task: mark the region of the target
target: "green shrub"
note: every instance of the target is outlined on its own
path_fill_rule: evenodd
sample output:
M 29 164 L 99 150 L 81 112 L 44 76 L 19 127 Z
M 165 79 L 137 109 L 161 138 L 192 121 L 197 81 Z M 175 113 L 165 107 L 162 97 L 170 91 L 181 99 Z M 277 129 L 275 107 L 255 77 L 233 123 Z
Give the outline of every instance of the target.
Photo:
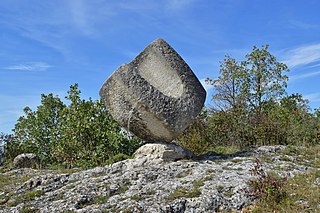
M 135 150 L 142 144 L 140 140 L 135 137 L 128 134 L 120 127 L 112 117 L 101 100 L 96 101 L 90 100 L 84 100 L 80 98 L 80 91 L 77 84 L 71 86 L 66 99 L 71 103 L 68 105 L 64 104 L 59 97 L 52 94 L 47 95 L 41 94 L 41 105 L 34 111 L 27 106 L 24 110 L 24 115 L 19 118 L 17 123 L 14 128 L 14 137 L 7 137 L 5 145 L 6 160 L 11 161 L 19 154 L 25 152 L 37 154 L 43 164 L 67 164 L 73 167 L 91 167 L 104 164 L 109 159 L 120 153 L 127 155 L 132 155 Z
M 109 158 L 106 162 L 106 164 L 111 164 L 121 161 L 128 159 L 130 159 L 133 157 L 122 153 L 119 153 Z

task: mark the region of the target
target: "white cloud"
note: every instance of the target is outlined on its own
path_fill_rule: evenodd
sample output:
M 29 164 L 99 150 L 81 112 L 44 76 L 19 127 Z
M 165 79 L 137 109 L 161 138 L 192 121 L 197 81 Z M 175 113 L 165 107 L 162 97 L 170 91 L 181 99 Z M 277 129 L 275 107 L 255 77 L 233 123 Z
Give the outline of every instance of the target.
M 314 64 L 316 65 L 312 65 L 305 68 L 311 68 L 320 67 L 320 64 Z
M 285 54 L 285 60 L 283 60 L 284 63 L 288 65 L 289 69 L 290 68 L 301 65 L 305 65 L 320 61 L 320 44 L 314 44 L 312 45 L 307 45 L 297 48 L 290 50 Z
M 320 25 L 316 24 L 313 24 L 297 20 L 292 20 L 288 23 L 292 26 L 291 27 L 305 30 L 310 29 L 314 29 L 319 28 Z
M 213 85 L 207 84 L 205 81 L 205 79 L 201 79 L 200 82 L 204 88 L 207 92 L 212 89 L 213 89 Z
M 290 76 L 289 79 L 290 81 L 294 81 L 302 79 L 311 77 L 320 75 L 320 71 L 314 71 L 316 72 L 312 72 L 299 75 Z
M 316 92 L 318 93 L 311 93 L 304 96 L 304 98 L 308 99 L 310 102 L 320 102 L 320 92 Z
M 66 23 L 72 31 L 73 28 L 78 32 L 88 37 L 94 38 L 100 35 L 101 31 L 101 26 L 105 25 L 110 22 L 110 18 L 111 18 L 119 14 L 119 10 L 115 7 L 118 5 L 110 2 L 107 3 L 103 1 L 94 1 L 90 2 L 85 0 L 68 0 L 68 6 L 65 10 L 61 12 L 66 13 L 70 13 L 70 19 Z
M 90 25 L 88 21 L 87 8 L 84 1 L 80 0 L 73 0 L 69 1 L 70 5 L 70 9 L 72 16 L 72 20 L 77 28 L 81 30 L 84 34 L 89 35 L 93 33 Z
M 44 62 L 27 62 L 29 63 L 20 64 L 6 67 L 3 69 L 11 70 L 28 71 L 44 71 L 52 67 L 52 66 Z

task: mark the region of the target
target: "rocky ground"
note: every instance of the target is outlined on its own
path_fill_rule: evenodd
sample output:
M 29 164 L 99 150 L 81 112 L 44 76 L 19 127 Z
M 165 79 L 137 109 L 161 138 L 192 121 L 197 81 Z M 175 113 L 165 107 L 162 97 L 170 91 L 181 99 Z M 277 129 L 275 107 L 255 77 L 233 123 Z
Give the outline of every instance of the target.
M 255 177 L 250 174 L 250 170 L 255 166 L 254 158 L 259 158 L 265 170 L 292 177 L 299 173 L 306 173 L 312 170 L 308 160 L 301 160 L 298 156 L 286 155 L 286 146 L 264 146 L 249 152 L 238 153 L 231 155 L 219 155 L 215 153 L 210 153 L 196 159 L 172 161 L 164 161 L 160 158 L 151 158 L 147 156 L 137 156 L 133 159 L 129 159 L 106 166 L 87 170 L 69 170 L 63 171 L 23 169 L 13 170 L 3 173 L 0 177 L 11 183 L 0 187 L 0 212 L 212 212 L 233 210 L 237 211 L 254 204 L 256 199 L 248 192 L 248 181 Z

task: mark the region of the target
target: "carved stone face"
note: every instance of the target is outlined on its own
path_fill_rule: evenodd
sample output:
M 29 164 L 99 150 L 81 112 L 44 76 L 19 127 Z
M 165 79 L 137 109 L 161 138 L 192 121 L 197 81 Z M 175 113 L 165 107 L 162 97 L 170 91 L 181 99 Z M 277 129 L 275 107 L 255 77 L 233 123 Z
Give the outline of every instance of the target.
M 139 137 L 147 142 L 170 142 L 176 138 L 193 120 L 197 116 L 204 104 L 206 93 L 201 84 L 190 68 L 174 49 L 162 39 L 157 39 L 146 47 L 135 59 L 128 64 L 121 65 L 106 81 L 100 90 L 100 94 L 113 118 L 122 126 Z

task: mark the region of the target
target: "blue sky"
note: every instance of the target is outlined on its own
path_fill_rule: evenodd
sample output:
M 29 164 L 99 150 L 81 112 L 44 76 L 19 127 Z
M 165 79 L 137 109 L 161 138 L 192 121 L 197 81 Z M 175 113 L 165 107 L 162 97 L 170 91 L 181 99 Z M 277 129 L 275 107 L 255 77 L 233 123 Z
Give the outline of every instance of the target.
M 320 2 L 316 0 L 301 1 L 293 0 L 287 1 L 279 0 L 169 0 L 48 0 L 0 0 L 0 132 L 9 133 L 19 116 L 23 114 L 23 107 L 28 106 L 34 109 L 40 104 L 40 93 L 54 93 L 63 99 L 70 85 L 78 82 L 83 98 L 99 99 L 98 91 L 108 76 L 121 64 L 130 62 L 145 46 L 157 38 L 162 37 L 175 48 L 191 67 L 200 80 L 217 77 L 219 70 L 219 63 L 226 53 L 239 60 L 243 60 L 245 54 L 252 50 L 253 45 L 260 47 L 265 44 L 270 44 L 269 50 L 280 61 L 284 62 L 290 67 L 288 93 L 300 93 L 310 100 L 311 108 L 320 107 Z M 206 103 L 210 103 L 212 88 L 205 86 L 209 93 Z

